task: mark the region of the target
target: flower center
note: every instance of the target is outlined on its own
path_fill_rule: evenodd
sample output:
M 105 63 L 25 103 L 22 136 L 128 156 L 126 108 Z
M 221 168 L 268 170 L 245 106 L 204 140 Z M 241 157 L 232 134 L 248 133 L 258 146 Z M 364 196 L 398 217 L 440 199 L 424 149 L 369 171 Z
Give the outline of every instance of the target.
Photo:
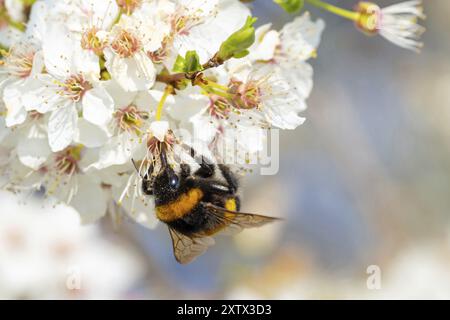
M 21 78 L 26 78 L 31 74 L 35 52 L 33 49 L 27 48 L 21 48 L 17 47 L 12 49 L 6 54 L 6 58 L 4 62 L 5 71 L 10 75 Z
M 116 1 L 119 8 L 128 15 L 129 15 L 134 12 L 137 8 L 141 6 L 142 2 L 142 0 L 118 0 Z
M 381 10 L 379 6 L 373 3 L 369 2 L 359 2 L 355 9 L 359 14 L 359 18 L 355 23 L 357 28 L 369 35 L 376 34 L 380 28 L 381 20 Z
M 98 28 L 94 27 L 92 27 L 92 28 L 86 31 L 82 34 L 81 43 L 81 47 L 86 50 L 90 50 L 94 52 L 95 54 L 100 55 L 101 55 L 104 48 L 106 44 L 106 42 L 99 39 L 98 35 L 97 37 Z
M 120 132 L 129 132 L 134 133 L 138 136 L 142 134 L 142 128 L 144 124 L 144 121 L 148 119 L 148 113 L 144 111 L 140 111 L 136 106 L 131 105 L 124 108 L 117 110 L 114 115 L 116 122 L 117 127 Z
M 227 119 L 231 109 L 230 103 L 228 102 L 226 98 L 216 95 L 210 95 L 209 115 L 212 117 L 220 119 Z
M 40 119 L 45 115 L 43 114 L 38 112 L 38 111 L 33 110 L 28 112 L 28 115 L 31 120 L 36 121 Z
M 160 141 L 157 137 L 153 135 L 149 137 L 147 141 L 147 145 L 148 149 L 153 156 L 153 157 L 158 158 L 160 153 L 163 149 L 167 150 L 171 150 L 172 146 L 176 143 L 176 138 L 174 134 L 170 129 L 165 136 L 164 141 Z
M 73 75 L 67 79 L 64 83 L 60 84 L 62 89 L 59 93 L 64 96 L 65 96 L 75 101 L 80 101 L 84 94 L 89 90 L 94 87 L 86 80 L 84 78 L 82 74 L 76 74 L 78 75 Z
M 245 83 L 235 79 L 230 80 L 229 88 L 230 88 L 228 92 L 234 95 L 231 101 L 234 107 L 238 109 L 255 109 L 259 107 L 261 102 L 261 91 L 258 85 L 255 81 L 249 81 Z
M 111 46 L 114 51 L 123 58 L 127 58 L 135 54 L 139 49 L 140 51 L 141 45 L 140 40 L 136 37 L 130 32 L 126 30 L 121 30 L 119 34 L 115 38 Z
M 172 33 L 180 35 L 188 35 L 190 30 L 195 26 L 203 22 L 204 19 L 199 15 L 194 12 L 189 13 L 186 8 L 183 7 L 178 9 L 176 13 L 172 16 L 171 25 Z
M 169 36 L 166 36 L 163 40 L 160 48 L 155 51 L 151 52 L 148 52 L 148 56 L 152 61 L 154 63 L 158 64 L 162 63 L 164 59 L 168 56 L 169 50 L 170 49 L 168 49 L 173 41 L 173 38 Z
M 58 174 L 62 176 L 63 175 L 71 176 L 76 173 L 80 171 L 78 164 L 81 159 L 81 154 L 83 147 L 82 145 L 76 145 L 74 146 L 68 146 L 65 150 L 58 152 L 55 156 L 55 167 Z

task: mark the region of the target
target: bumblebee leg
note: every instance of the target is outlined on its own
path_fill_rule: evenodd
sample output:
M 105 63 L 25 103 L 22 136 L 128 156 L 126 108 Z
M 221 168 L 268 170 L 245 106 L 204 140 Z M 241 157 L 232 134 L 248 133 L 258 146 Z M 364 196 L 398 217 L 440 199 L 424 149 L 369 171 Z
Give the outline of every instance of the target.
M 153 163 L 150 163 L 150 165 L 147 170 L 147 172 L 143 175 L 142 176 L 138 169 L 137 170 L 141 177 L 142 181 L 142 190 L 144 194 L 149 195 L 153 195 L 153 179 L 151 178 L 153 173 L 154 168 Z M 133 163 L 135 166 L 137 168 L 134 162 L 133 160 Z
M 153 195 L 153 180 L 149 178 L 148 179 L 148 174 L 147 174 L 143 177 L 142 182 L 142 190 L 144 194 L 149 195 Z
M 224 178 L 228 184 L 231 191 L 232 190 L 233 190 L 233 194 L 237 192 L 238 188 L 238 179 L 230 169 L 229 167 L 223 164 L 219 164 L 218 166 Z
M 181 171 L 181 177 L 185 178 L 189 177 L 191 173 L 190 166 L 187 164 L 183 163 L 180 165 Z
M 183 146 L 186 150 L 187 148 L 190 155 L 200 166 L 200 168 L 194 172 L 194 175 L 200 177 L 204 178 L 208 178 L 213 176 L 215 172 L 215 166 L 212 161 L 211 161 L 202 155 L 198 155 L 198 154 L 194 148 L 187 145 L 183 145 Z
M 235 196 L 234 200 L 235 198 L 236 207 L 236 211 L 240 211 L 241 205 L 241 201 L 239 197 L 237 196 Z
M 204 178 L 208 178 L 213 176 L 215 172 L 215 167 L 213 164 L 202 161 L 202 162 L 198 163 L 200 164 L 200 168 L 194 172 L 194 175 L 200 177 Z

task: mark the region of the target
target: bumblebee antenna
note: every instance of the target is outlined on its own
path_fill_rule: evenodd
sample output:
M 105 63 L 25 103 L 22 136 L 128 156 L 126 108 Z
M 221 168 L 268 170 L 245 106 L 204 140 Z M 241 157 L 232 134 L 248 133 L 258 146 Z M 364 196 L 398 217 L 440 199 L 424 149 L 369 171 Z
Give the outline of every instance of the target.
M 141 178 L 141 179 L 145 179 L 144 178 L 139 169 L 136 163 L 133 158 L 131 160 L 138 174 Z

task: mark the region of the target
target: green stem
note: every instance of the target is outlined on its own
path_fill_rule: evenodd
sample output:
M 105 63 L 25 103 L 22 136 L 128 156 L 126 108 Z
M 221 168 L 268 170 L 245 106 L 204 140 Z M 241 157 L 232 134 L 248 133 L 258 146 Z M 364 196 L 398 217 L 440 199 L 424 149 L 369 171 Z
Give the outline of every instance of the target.
M 122 8 L 121 10 L 120 8 L 119 11 L 114 21 L 113 22 L 112 26 L 113 26 L 119 23 L 120 20 L 122 16 L 123 12 Z
M 223 91 L 227 92 L 229 88 L 227 86 L 221 85 L 217 83 L 210 80 L 207 80 L 207 85 L 213 88 Z
M 231 94 L 213 87 L 208 80 L 208 83 L 206 83 L 198 82 L 197 85 L 201 87 L 205 92 L 209 94 L 213 94 L 228 99 L 232 99 L 234 96 Z
M 173 93 L 173 88 L 171 85 L 167 85 L 165 89 L 163 94 L 158 104 L 156 113 L 155 118 L 156 121 L 160 121 L 162 117 L 162 113 L 163 107 L 168 96 Z
M 340 16 L 353 21 L 357 21 L 359 18 L 360 13 L 349 10 L 344 9 L 330 4 L 320 0 L 305 0 L 310 4 Z

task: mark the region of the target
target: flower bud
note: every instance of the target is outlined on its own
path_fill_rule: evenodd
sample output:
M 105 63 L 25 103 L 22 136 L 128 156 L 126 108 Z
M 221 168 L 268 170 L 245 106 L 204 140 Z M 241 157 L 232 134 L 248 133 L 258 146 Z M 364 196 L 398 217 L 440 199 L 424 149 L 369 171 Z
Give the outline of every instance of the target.
M 289 13 L 293 13 L 298 11 L 302 9 L 304 5 L 304 0 L 275 0 L 273 1 L 285 10 L 285 11 Z

